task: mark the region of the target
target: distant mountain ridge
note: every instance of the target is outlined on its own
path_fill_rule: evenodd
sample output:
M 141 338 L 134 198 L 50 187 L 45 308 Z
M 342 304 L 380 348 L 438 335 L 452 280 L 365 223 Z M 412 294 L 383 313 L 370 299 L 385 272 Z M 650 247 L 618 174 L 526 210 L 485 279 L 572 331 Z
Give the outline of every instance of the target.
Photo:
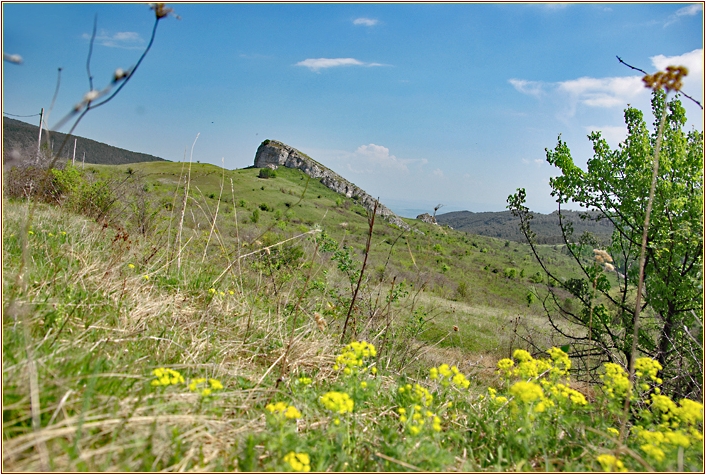
M 85 162 L 93 164 L 117 165 L 144 162 L 165 161 L 165 159 L 144 153 L 130 151 L 78 136 L 71 136 L 60 157 L 72 159 L 74 150 L 74 138 L 76 138 L 76 160 L 81 161 L 85 155 Z M 19 151 L 36 150 L 39 131 L 39 126 L 30 124 L 3 116 L 3 161 L 14 150 Z M 65 138 L 66 134 L 51 131 L 51 138 L 54 147 L 58 148 Z M 46 132 L 43 131 L 42 144 L 45 144 Z
M 457 230 L 461 230 L 469 233 L 509 240 L 519 242 L 526 242 L 526 237 L 521 233 L 519 218 L 512 215 L 510 211 L 496 212 L 484 212 L 476 213 L 468 211 L 460 211 L 436 215 L 437 222 L 441 225 L 448 225 Z M 586 212 L 570 211 L 562 211 L 562 215 L 565 220 L 573 224 L 575 238 L 586 232 L 590 232 L 601 242 L 605 243 L 609 242 L 614 228 L 608 219 L 598 221 L 579 218 Z M 564 244 L 559 225 L 558 211 L 547 215 L 534 212 L 534 217 L 531 222 L 531 228 L 537 235 L 537 243 L 542 244 Z M 598 212 L 590 212 L 591 217 L 598 217 Z

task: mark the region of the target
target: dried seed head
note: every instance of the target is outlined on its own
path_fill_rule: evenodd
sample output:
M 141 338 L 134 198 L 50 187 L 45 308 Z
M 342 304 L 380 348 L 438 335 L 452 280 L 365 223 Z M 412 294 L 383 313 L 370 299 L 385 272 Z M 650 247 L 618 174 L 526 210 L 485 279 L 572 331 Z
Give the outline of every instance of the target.
M 456 332 L 460 331 L 459 330 L 459 327 L 455 325 L 453 327 L 453 331 Z
M 324 331 L 327 325 L 326 322 L 321 315 L 317 312 L 315 312 L 314 315 L 315 320 L 318 328 L 320 329 L 318 330 Z
M 595 261 L 600 264 L 613 262 L 612 258 L 606 251 L 598 249 L 594 249 L 593 252 Z
M 170 8 L 167 8 L 165 3 L 154 3 L 150 6 L 155 12 L 155 14 L 158 19 L 164 18 L 174 11 Z
M 126 78 L 129 76 L 129 71 L 126 71 L 121 68 L 117 68 L 114 72 L 113 77 L 113 82 L 116 82 Z
M 668 91 L 673 90 L 680 90 L 683 84 L 682 82 L 682 78 L 688 75 L 688 69 L 683 66 L 668 66 L 665 73 L 660 71 L 652 75 L 647 75 L 642 78 L 646 86 L 654 90 L 664 88 Z

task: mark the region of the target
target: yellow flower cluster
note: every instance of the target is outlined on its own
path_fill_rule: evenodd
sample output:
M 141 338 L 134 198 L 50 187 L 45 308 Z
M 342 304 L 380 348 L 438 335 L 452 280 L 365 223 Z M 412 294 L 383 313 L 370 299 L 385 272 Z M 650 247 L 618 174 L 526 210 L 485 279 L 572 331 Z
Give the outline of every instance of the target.
M 494 388 L 490 387 L 489 386 L 488 390 L 491 400 L 498 404 L 498 405 L 506 403 L 508 401 L 507 397 L 503 396 L 497 396 L 497 392 Z
M 290 406 L 283 402 L 278 402 L 274 404 L 270 403 L 265 408 L 270 412 L 278 416 L 283 416 L 287 419 L 299 419 L 302 415 L 300 411 L 294 406 Z
M 538 413 L 544 412 L 549 407 L 555 406 L 553 402 L 545 397 L 543 389 L 539 384 L 533 382 L 519 381 L 511 386 L 509 390 L 514 397 L 515 401 L 520 401 L 525 404 L 533 405 L 534 411 Z
M 559 348 L 554 347 L 547 351 L 551 359 L 536 359 L 527 351 L 518 349 L 513 352 L 513 359 L 506 358 L 498 361 L 498 373 L 509 379 L 514 377 L 522 379 L 509 386 L 509 394 L 514 398 L 510 404 L 515 412 L 518 408 L 517 404 L 522 404 L 528 410 L 535 413 L 542 413 L 551 407 L 560 412 L 567 410 L 566 402 L 572 406 L 586 406 L 588 402 L 583 394 L 569 387 L 568 380 L 568 373 L 571 367 L 571 362 L 568 354 Z M 497 396 L 497 391 L 492 388 L 488 388 L 490 399 L 498 405 L 508 402 L 508 398 L 504 396 Z M 560 383 L 562 377 L 565 381 Z
M 364 341 L 357 341 L 346 345 L 341 354 L 336 357 L 336 363 L 333 369 L 338 370 L 342 368 L 345 374 L 350 374 L 357 370 L 357 368 L 363 367 L 365 358 L 374 357 L 377 355 L 375 347 L 371 344 Z
M 167 368 L 160 367 L 152 371 L 152 373 L 157 379 L 152 380 L 151 383 L 152 386 L 164 386 L 175 385 L 180 383 L 184 383 L 184 379 L 182 375 L 177 371 Z
M 339 414 L 344 414 L 349 412 L 353 412 L 354 402 L 347 393 L 344 393 L 332 391 L 325 394 L 320 398 L 321 402 L 327 409 Z
M 691 445 L 691 441 L 690 437 L 680 430 L 675 431 L 667 430 L 650 431 L 637 426 L 636 429 L 638 440 L 644 443 L 639 447 L 645 454 L 652 458 L 657 462 L 661 462 L 665 459 L 666 455 L 665 451 L 669 451 L 674 448 L 680 447 L 687 448 Z
M 192 379 L 188 387 L 190 391 L 195 392 L 199 392 L 203 396 L 209 396 L 214 390 L 218 390 L 223 389 L 222 384 L 218 380 L 211 378 L 208 379 L 204 378 L 196 378 Z
M 289 464 L 293 471 L 300 472 L 308 472 L 311 470 L 310 463 L 310 456 L 306 453 L 295 453 L 293 450 L 283 457 L 283 461 L 288 464 Z
M 309 385 L 312 383 L 312 379 L 308 377 L 301 377 L 297 379 L 299 383 L 305 385 Z
M 603 388 L 610 399 L 617 400 L 621 400 L 625 398 L 630 390 L 630 384 L 627 373 L 625 371 L 620 365 L 613 363 L 604 363 L 605 374 L 600 376 L 600 377 L 603 382 Z
M 413 403 L 420 404 L 428 408 L 433 402 L 433 397 L 431 393 L 425 388 L 416 383 L 412 385 L 408 383 L 404 386 L 399 387 L 398 392 L 401 394 L 408 394 L 411 399 Z
M 410 410 L 411 418 L 408 418 L 406 409 L 401 407 L 398 410 L 400 422 L 406 425 L 411 435 L 418 435 L 422 430 L 425 424 L 427 418 L 431 422 L 432 431 L 439 432 L 442 430 L 441 423 L 441 418 L 429 410 L 423 411 L 421 406 L 415 404 Z
M 645 375 L 657 384 L 662 384 L 663 380 L 657 377 L 657 373 L 663 369 L 659 362 L 650 358 L 644 357 L 643 358 L 639 358 L 635 361 L 635 365 L 636 375 L 639 379 Z
M 430 370 L 430 378 L 433 380 L 438 380 L 443 387 L 447 387 L 452 383 L 458 387 L 466 389 L 470 386 L 470 382 L 466 378 L 455 365 L 451 367 L 447 364 L 442 364 L 437 368 L 433 366 Z
M 530 353 L 524 350 L 518 349 L 513 352 L 513 360 L 508 358 L 503 359 L 498 362 L 498 373 L 507 377 L 536 378 L 542 375 L 546 372 L 552 370 L 552 375 L 556 374 L 558 376 L 565 374 L 570 366 L 570 362 L 567 355 L 561 349 L 553 348 L 549 351 L 553 358 L 557 358 L 563 366 L 555 368 L 550 360 L 540 359 L 533 358 Z M 566 356 L 559 359 L 559 352 Z M 516 360 L 517 366 L 514 365 Z
M 541 383 L 548 392 L 557 398 L 565 401 L 569 400 L 576 405 L 584 406 L 588 404 L 587 400 L 583 394 L 575 390 L 564 384 L 559 383 L 554 385 L 542 379 Z
M 703 404 L 683 398 L 678 405 L 666 396 L 658 394 L 651 394 L 651 413 L 657 426 L 652 430 L 637 425 L 634 430 L 639 440 L 644 443 L 639 447 L 649 456 L 658 462 L 663 461 L 666 456 L 665 452 L 678 447 L 688 448 L 694 442 L 700 444 L 703 440 L 703 433 L 698 427 L 703 421 Z
M 597 457 L 597 460 L 600 464 L 604 472 L 628 472 L 622 461 L 618 460 L 615 456 L 608 454 L 602 454 Z

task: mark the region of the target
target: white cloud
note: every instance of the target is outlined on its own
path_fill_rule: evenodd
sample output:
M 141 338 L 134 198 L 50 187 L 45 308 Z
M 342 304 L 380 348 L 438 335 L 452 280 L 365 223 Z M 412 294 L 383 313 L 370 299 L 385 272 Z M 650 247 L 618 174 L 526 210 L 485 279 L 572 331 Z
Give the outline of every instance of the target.
M 681 65 L 686 66 L 689 70 L 689 74 L 687 77 L 691 76 L 693 77 L 699 75 L 703 76 L 703 49 L 697 49 L 690 52 L 676 56 L 669 56 L 659 55 L 651 57 L 650 59 L 655 67 L 660 70 L 665 70 L 668 65 Z
M 437 177 L 442 178 L 444 177 L 444 174 L 442 170 L 438 168 L 433 171 L 433 175 Z
M 319 58 L 315 59 L 311 58 L 296 63 L 296 66 L 301 66 L 306 67 L 315 72 L 319 72 L 319 70 L 328 68 L 346 66 L 364 66 L 366 67 L 383 66 L 383 64 L 377 63 L 366 63 L 353 58 Z
M 380 20 L 362 17 L 354 20 L 353 23 L 355 25 L 361 25 L 370 27 L 378 24 Z
M 663 26 L 665 27 L 669 26 L 679 21 L 681 17 L 689 16 L 693 16 L 699 14 L 702 10 L 702 4 L 693 4 L 685 7 L 680 8 L 673 14 L 668 17 Z
M 510 79 L 509 81 L 515 88 L 517 90 L 522 93 L 537 96 L 541 95 L 543 92 L 543 83 L 535 81 L 529 81 L 517 79 Z
M 702 4 L 693 4 L 688 6 L 681 8 L 675 12 L 676 16 L 693 16 L 697 14 L 702 11 Z
M 365 160 L 371 165 L 383 168 L 391 168 L 406 172 L 409 172 L 408 165 L 413 164 L 423 165 L 429 162 L 425 159 L 399 159 L 395 156 L 390 154 L 389 148 L 371 143 L 367 145 L 362 145 L 356 150 L 355 154 L 360 162 L 361 158 Z
M 650 58 L 655 69 L 664 71 L 668 65 L 672 65 L 677 66 L 682 65 L 688 68 L 688 74 L 683 80 L 682 90 L 696 100 L 703 103 L 704 77 L 703 49 L 697 49 L 690 52 L 676 56 L 670 56 L 658 55 Z
M 641 78 L 637 76 L 630 76 L 628 77 L 598 78 L 584 77 L 572 80 L 557 83 L 559 91 L 565 92 L 574 97 L 576 101 L 590 107 L 602 107 L 606 108 L 610 107 L 623 106 L 637 96 L 645 91 L 644 85 Z
M 624 107 L 629 103 L 634 103 L 638 97 L 647 97 L 649 93 L 640 76 L 623 76 L 602 78 L 586 77 L 550 83 L 512 78 L 508 81 L 518 92 L 539 98 L 549 94 L 559 96 L 564 103 L 568 105 L 569 116 L 574 115 L 577 104 L 594 108 L 603 108 Z M 697 100 L 702 98 L 693 96 L 703 91 L 704 66 L 703 59 L 703 49 L 696 49 L 690 52 L 675 56 L 656 55 L 650 58 L 653 66 L 656 70 L 665 70 L 668 65 L 682 65 L 688 67 L 689 73 L 683 81 L 683 90 Z
M 102 46 L 126 49 L 139 49 L 143 48 L 145 41 L 137 32 L 118 32 L 111 34 L 103 30 L 102 30 L 95 35 L 95 43 Z M 91 34 L 85 33 L 81 36 L 87 40 L 91 40 Z

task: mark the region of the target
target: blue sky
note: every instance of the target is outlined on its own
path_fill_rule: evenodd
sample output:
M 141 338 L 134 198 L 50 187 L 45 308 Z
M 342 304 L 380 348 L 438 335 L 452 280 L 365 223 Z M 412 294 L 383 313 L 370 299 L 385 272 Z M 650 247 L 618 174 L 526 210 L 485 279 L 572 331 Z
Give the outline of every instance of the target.
M 613 147 L 624 138 L 623 109 L 629 104 L 648 110 L 650 92 L 642 87 L 639 74 L 618 63 L 616 55 L 650 73 L 676 63 L 691 68 L 683 90 L 703 103 L 703 14 L 701 4 L 675 3 L 611 4 L 175 4 L 171 5 L 179 16 L 161 20 L 152 49 L 129 83 L 112 102 L 89 113 L 75 131 L 77 135 L 176 161 L 186 158 L 198 133 L 193 159 L 239 169 L 251 165 L 258 145 L 265 139 L 282 140 L 336 171 L 403 215 L 415 215 L 443 203 L 442 210 L 503 211 L 507 196 L 520 187 L 527 188 L 529 208 L 545 214 L 556 209 L 547 181 L 557 172 L 545 162 L 545 148 L 554 148 L 559 133 L 568 144 L 577 163 L 583 165 L 592 152 L 586 134 L 600 129 Z M 21 55 L 22 65 L 3 62 L 3 113 L 27 116 L 49 108 L 56 85 L 57 68 L 62 68 L 60 93 L 47 122 L 51 128 L 88 92 L 86 60 L 94 17 L 98 20 L 91 69 L 96 89 L 107 85 L 115 69 L 132 67 L 149 39 L 154 17 L 146 4 L 3 4 L 3 53 Z M 687 102 L 688 126 L 703 130 L 703 111 Z M 35 124 L 39 117 L 21 119 Z

